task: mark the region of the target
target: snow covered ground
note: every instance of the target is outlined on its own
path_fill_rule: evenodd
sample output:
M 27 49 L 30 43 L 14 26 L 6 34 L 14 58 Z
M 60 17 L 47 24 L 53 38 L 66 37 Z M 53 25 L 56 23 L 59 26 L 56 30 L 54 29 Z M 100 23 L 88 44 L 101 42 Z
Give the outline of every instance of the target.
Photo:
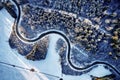
M 56 41 L 60 38 L 60 36 L 53 34 L 50 35 L 50 41 L 49 46 L 48 53 L 45 60 L 37 61 L 32 61 L 28 60 L 24 57 L 18 54 L 16 50 L 11 49 L 9 45 L 8 40 L 10 36 L 11 30 L 12 32 L 12 27 L 14 20 L 5 9 L 2 9 L 0 12 L 0 61 L 13 64 L 24 67 L 29 69 L 33 68 L 38 71 L 61 77 L 64 79 L 62 80 L 91 80 L 90 74 L 91 75 L 101 77 L 106 75 L 111 74 L 111 72 L 103 67 L 103 65 L 100 65 L 96 68 L 95 68 L 89 72 L 80 76 L 75 76 L 65 75 L 61 73 L 61 66 L 59 60 L 59 56 L 57 52 L 55 50 Z M 59 80 L 58 78 L 52 77 L 41 73 L 37 73 L 24 70 L 4 65 L 5 64 L 0 64 L 0 80 Z

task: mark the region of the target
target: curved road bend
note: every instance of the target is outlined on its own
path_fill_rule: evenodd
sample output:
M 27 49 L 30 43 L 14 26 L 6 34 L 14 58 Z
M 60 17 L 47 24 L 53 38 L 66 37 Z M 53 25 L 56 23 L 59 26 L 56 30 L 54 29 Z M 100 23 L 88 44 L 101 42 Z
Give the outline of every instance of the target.
M 89 65 L 86 66 L 82 68 L 79 67 L 74 65 L 71 60 L 70 55 L 71 47 L 69 39 L 66 37 L 66 35 L 59 31 L 55 30 L 51 30 L 44 32 L 40 35 L 38 35 L 40 36 L 35 39 L 34 39 L 30 40 L 32 39 L 27 39 L 21 36 L 21 35 L 18 30 L 18 26 L 20 18 L 21 13 L 19 4 L 15 1 L 17 0 L 12 0 L 16 5 L 18 9 L 18 15 L 16 19 L 13 28 L 14 26 L 14 30 L 18 38 L 19 38 L 24 41 L 29 42 L 34 42 L 40 39 L 46 35 L 54 33 L 55 34 L 61 35 L 66 41 L 67 42 L 68 50 L 67 48 L 67 53 L 66 57 L 68 57 L 66 59 L 70 67 L 78 71 L 83 70 L 85 70 L 95 65 L 99 64 L 103 64 L 107 65 L 115 71 L 116 73 L 120 75 L 120 73 L 115 67 L 110 64 L 105 62 L 99 61 L 94 62 Z

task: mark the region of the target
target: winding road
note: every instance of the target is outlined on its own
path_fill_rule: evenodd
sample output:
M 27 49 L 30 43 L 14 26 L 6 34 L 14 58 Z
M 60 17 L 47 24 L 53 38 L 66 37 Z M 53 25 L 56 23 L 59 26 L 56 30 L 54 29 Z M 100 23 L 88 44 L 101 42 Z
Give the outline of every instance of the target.
M 72 63 L 70 54 L 71 50 L 71 46 L 70 41 L 66 36 L 65 34 L 60 31 L 56 30 L 48 30 L 40 34 L 39 37 L 38 37 L 34 39 L 29 39 L 25 38 L 19 33 L 18 26 L 20 20 L 21 14 L 20 6 L 19 5 L 16 1 L 17 0 L 12 0 L 15 4 L 17 8 L 18 12 L 17 18 L 15 18 L 15 22 L 13 28 L 13 30 L 18 38 L 23 41 L 30 43 L 32 42 L 33 43 L 37 41 L 43 37 L 49 34 L 54 34 L 52 33 L 57 34 L 63 37 L 65 40 L 67 44 L 67 52 L 66 59 L 68 63 L 71 68 L 78 71 L 85 70 L 94 66 L 94 65 L 103 64 L 107 65 L 108 66 L 113 69 L 116 73 L 120 75 L 120 71 L 119 71 L 112 65 L 108 63 L 100 61 L 96 61 L 82 68 L 81 68 L 77 66 Z

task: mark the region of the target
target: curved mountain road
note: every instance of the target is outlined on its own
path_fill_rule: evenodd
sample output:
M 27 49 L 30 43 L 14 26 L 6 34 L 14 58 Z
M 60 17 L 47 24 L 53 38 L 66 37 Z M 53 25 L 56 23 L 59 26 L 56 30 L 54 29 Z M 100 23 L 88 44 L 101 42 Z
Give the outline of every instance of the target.
M 86 66 L 82 68 L 76 66 L 72 63 L 70 54 L 71 50 L 71 46 L 70 41 L 66 36 L 66 35 L 61 32 L 57 30 L 48 30 L 42 33 L 40 34 L 42 35 L 38 35 L 40 36 L 34 39 L 29 39 L 25 38 L 22 36 L 21 35 L 19 32 L 18 28 L 19 20 L 20 22 L 21 12 L 20 7 L 18 3 L 17 4 L 16 0 L 12 0 L 15 4 L 18 10 L 18 15 L 16 19 L 15 18 L 15 22 L 13 28 L 13 29 L 17 37 L 22 40 L 29 43 L 31 42 L 35 42 L 42 38 L 43 37 L 49 34 L 54 34 L 52 33 L 57 34 L 63 37 L 65 40 L 67 44 L 67 52 L 66 59 L 70 67 L 78 71 L 85 70 L 94 66 L 95 65 L 100 64 L 104 64 L 108 66 L 113 69 L 116 73 L 120 75 L 120 71 L 117 70 L 114 66 L 110 64 L 105 62 L 99 61 L 94 62 L 89 65 Z

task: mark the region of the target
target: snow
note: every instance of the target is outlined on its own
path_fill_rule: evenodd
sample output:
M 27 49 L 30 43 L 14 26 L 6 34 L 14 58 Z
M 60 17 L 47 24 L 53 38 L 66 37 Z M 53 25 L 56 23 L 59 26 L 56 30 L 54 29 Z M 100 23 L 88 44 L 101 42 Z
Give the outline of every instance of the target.
M 13 64 L 20 66 L 22 66 L 26 68 L 29 68 L 20 58 L 15 55 L 15 53 L 13 53 L 13 52 L 9 45 L 8 40 L 10 36 L 10 32 L 12 31 L 12 27 L 11 27 L 13 24 L 14 19 L 10 17 L 10 16 L 4 8 L 0 13 L 0 23 L 1 21 L 0 26 L 0 33 L 1 31 L 0 38 L 0 44 L 1 42 L 0 46 L 1 50 L 0 48 L 0 61 Z M 14 75 L 11 79 L 9 79 L 11 75 L 12 74 L 11 73 L 5 74 L 4 74 L 5 76 L 2 76 L 0 79 L 3 80 L 7 80 L 3 78 L 6 78 L 10 80 L 16 80 L 14 79 L 18 80 L 15 78 L 18 77 L 20 75 L 22 75 L 25 79 L 23 80 L 39 80 L 39 77 L 33 73 L 26 71 L 20 71 L 19 69 L 19 73 L 20 72 L 18 76 L 15 76 L 14 73 L 16 73 L 16 72 L 15 70 L 13 74 L 12 72 L 13 76 Z M 42 74 L 38 74 L 42 77 L 43 77 L 44 80 L 49 80 Z M 0 73 L 3 75 L 4 72 L 4 69 L 3 71 L 1 67 L 0 69 L 3 73 Z M 6 69 L 6 70 L 10 71 L 7 69 Z
M 15 68 L 14 68 L 0 64 L 0 72 L 1 70 L 0 76 L 0 80 L 58 80 L 58 78 L 54 78 L 54 79 L 51 77 L 38 72 L 42 72 L 57 76 L 62 77 L 63 77 L 64 80 L 92 80 L 90 76 L 92 76 L 91 75 L 100 77 L 106 75 L 111 74 L 111 72 L 103 67 L 103 65 L 99 65 L 98 67 L 93 69 L 89 72 L 80 76 L 75 76 L 65 75 L 61 73 L 61 66 L 59 60 L 60 59 L 58 54 L 55 50 L 56 41 L 61 37 L 59 35 L 51 34 L 50 36 L 50 40 L 48 52 L 45 60 L 37 61 L 32 61 L 28 60 L 24 57 L 19 54 L 16 50 L 11 49 L 9 45 L 8 40 L 10 36 L 11 30 L 12 32 L 12 27 L 14 20 L 8 13 L 5 9 L 2 9 L 2 11 L 0 11 L 0 43 L 0 61 L 13 64 L 24 67 L 29 69 L 33 68 L 37 71 L 39 71 L 36 73 L 30 72 L 28 71 Z
M 111 72 L 105 69 L 103 65 L 99 65 L 98 67 L 92 70 L 90 71 L 92 72 L 87 73 L 93 76 L 101 77 L 106 75 L 107 74 L 111 74 Z M 97 70 L 98 72 L 96 72 Z M 99 70 L 100 71 L 98 71 L 98 70 Z

